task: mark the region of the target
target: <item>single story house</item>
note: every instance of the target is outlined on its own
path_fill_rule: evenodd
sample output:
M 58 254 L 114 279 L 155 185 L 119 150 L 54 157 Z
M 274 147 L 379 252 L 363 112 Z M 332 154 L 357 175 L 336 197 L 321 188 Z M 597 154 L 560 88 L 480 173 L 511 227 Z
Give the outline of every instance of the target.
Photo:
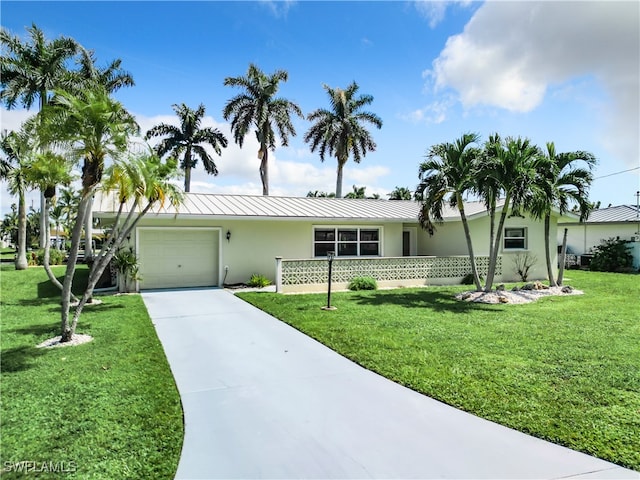
M 129 241 L 138 256 L 140 279 L 137 288 L 142 289 L 228 285 L 247 282 L 252 274 L 262 274 L 277 284 L 279 291 L 309 291 L 326 289 L 327 279 L 327 252 L 335 252 L 332 277 L 336 288 L 344 288 L 354 276 L 369 275 L 377 279 L 380 286 L 458 283 L 470 270 L 467 246 L 458 210 L 444 208 L 444 221 L 431 233 L 421 228 L 418 222 L 419 203 L 413 201 L 257 196 L 186 193 L 183 204 L 176 208 L 169 205 L 154 208 L 141 219 Z M 543 223 L 530 218 L 515 216 L 506 220 L 496 281 L 520 281 L 513 264 L 515 255 L 527 253 L 538 257 L 529 279 L 546 278 Z M 467 202 L 466 209 L 479 270 L 486 272 L 489 252 L 489 216 L 482 202 Z M 103 229 L 113 223 L 118 206 L 113 198 L 96 195 L 93 212 Z M 556 215 L 552 221 L 552 239 L 556 236 Z
M 603 241 L 610 238 L 626 240 L 634 258 L 634 268 L 640 268 L 640 208 L 636 205 L 628 205 L 613 206 L 592 211 L 586 221 L 578 223 L 572 222 L 566 222 L 562 218 L 558 224 L 558 245 L 562 244 L 564 232 L 564 228 L 567 228 L 567 252 L 578 256 L 593 253 L 593 249 Z

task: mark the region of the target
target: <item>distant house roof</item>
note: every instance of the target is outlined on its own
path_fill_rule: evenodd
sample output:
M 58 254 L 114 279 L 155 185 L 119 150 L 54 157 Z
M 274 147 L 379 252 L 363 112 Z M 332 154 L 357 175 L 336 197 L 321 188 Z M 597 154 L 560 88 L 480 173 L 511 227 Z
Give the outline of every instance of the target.
M 200 217 L 204 216 L 246 219 L 297 219 L 320 220 L 382 221 L 395 222 L 417 222 L 420 204 L 414 201 L 363 199 L 343 199 L 316 197 L 285 197 L 187 193 L 182 204 L 177 209 L 166 203 L 163 208 L 156 206 L 146 215 L 169 216 Z M 119 206 L 113 196 L 105 197 L 97 194 L 93 206 L 94 215 L 98 217 L 114 216 Z M 486 214 L 486 208 L 482 202 L 465 202 L 467 217 Z M 445 207 L 443 213 L 444 221 L 456 221 L 460 219 L 457 209 Z
M 585 223 L 620 223 L 629 222 L 631 223 L 640 222 L 640 209 L 634 205 L 621 205 L 619 206 L 613 206 L 592 211 L 587 219 Z

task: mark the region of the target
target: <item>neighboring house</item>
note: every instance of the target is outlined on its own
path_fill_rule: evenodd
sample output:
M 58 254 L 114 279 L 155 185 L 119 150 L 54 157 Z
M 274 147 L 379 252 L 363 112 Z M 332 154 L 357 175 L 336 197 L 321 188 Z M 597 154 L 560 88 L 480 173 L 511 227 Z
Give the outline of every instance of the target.
M 558 245 L 562 245 L 564 228 L 567 228 L 567 253 L 577 255 L 591 254 L 595 246 L 599 245 L 602 241 L 610 238 L 626 240 L 634 257 L 634 268 L 640 268 L 640 207 L 633 205 L 621 205 L 595 210 L 591 213 L 585 222 L 577 223 L 566 223 L 561 220 L 558 224 Z
M 445 209 L 443 222 L 431 235 L 418 225 L 419 203 L 412 201 L 225 195 L 188 193 L 178 210 L 170 206 L 147 213 L 137 226 L 130 240 L 140 262 L 140 289 L 226 285 L 247 282 L 251 274 L 261 274 L 276 282 L 281 289 L 288 291 L 326 288 L 327 252 L 335 251 L 334 278 L 337 288 L 343 288 L 354 275 L 371 275 L 376 277 L 381 286 L 450 283 L 459 283 L 461 278 L 470 271 L 467 247 L 461 221 L 457 210 Z M 538 259 L 531 273 L 531 279 L 546 278 L 543 224 L 523 216 L 506 219 L 497 281 L 518 281 L 512 258 L 519 253 L 533 253 Z M 486 270 L 489 247 L 489 217 L 481 202 L 468 202 L 466 208 L 480 271 Z M 94 216 L 99 219 L 101 229 L 113 222 L 118 207 L 112 199 L 96 197 L 94 204 Z M 552 216 L 552 239 L 556 236 L 556 216 Z

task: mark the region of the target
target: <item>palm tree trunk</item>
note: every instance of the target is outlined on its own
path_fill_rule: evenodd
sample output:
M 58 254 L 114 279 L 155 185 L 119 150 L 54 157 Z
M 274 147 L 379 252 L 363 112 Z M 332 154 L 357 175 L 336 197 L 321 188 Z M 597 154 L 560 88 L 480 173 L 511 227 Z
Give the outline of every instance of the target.
M 92 195 L 89 199 L 89 201 L 85 215 L 85 222 L 84 220 L 85 228 L 85 263 L 91 263 L 93 259 L 93 244 L 92 240 L 93 234 L 93 217 L 92 212 L 93 200 Z
M 567 239 L 568 229 L 564 227 L 563 239 L 560 259 L 558 276 L 557 285 L 560 286 L 563 284 L 563 276 L 565 267 L 566 255 Z
M 263 188 L 263 196 L 269 196 L 269 187 L 268 164 L 268 149 L 265 144 L 265 146 L 261 146 L 260 150 L 261 154 L 261 162 L 259 170 Z
M 27 224 L 26 203 L 24 191 L 19 191 L 18 212 L 18 230 L 17 241 L 18 239 L 17 252 L 15 262 L 15 266 L 16 270 L 24 270 L 28 268 L 28 263 L 26 255 L 26 228 Z
M 342 198 L 343 173 L 343 167 L 346 163 L 346 159 L 343 160 L 342 158 L 338 157 L 338 165 L 337 170 L 336 185 L 335 198 Z
M 76 218 L 71 237 L 71 245 L 63 284 L 61 318 L 61 342 L 66 342 L 71 340 L 76 329 L 70 325 L 69 320 L 70 304 L 72 283 L 74 277 L 83 225 L 85 218 L 88 205 L 91 200 L 91 191 L 84 194 L 79 203 Z
M 502 234 L 510 202 L 510 195 L 507 193 L 501 214 L 500 219 L 495 237 L 495 242 L 493 247 L 492 256 L 490 257 L 485 288 L 485 292 L 490 292 L 492 288 L 493 283 L 497 266 L 497 258 L 502 237 Z
M 492 200 L 489 211 L 490 224 L 489 253 L 489 260 L 493 257 L 494 248 L 495 226 L 495 220 L 496 204 L 495 200 Z
M 188 146 L 185 153 L 184 164 L 185 179 L 184 188 L 184 192 L 190 192 L 191 172 L 191 150 Z
M 52 284 L 62 291 L 63 290 L 63 286 L 58 280 L 51 269 L 50 264 L 50 238 L 49 229 L 46 230 L 43 260 L 43 266 L 48 277 Z M 50 199 L 46 197 L 45 208 L 42 215 L 46 217 L 45 218 L 48 225 L 49 217 Z M 75 297 L 71 292 L 71 299 L 75 302 L 77 301 L 77 297 Z
M 48 233 L 49 225 L 45 223 L 44 216 L 44 210 L 46 207 L 46 201 L 45 197 L 44 190 L 40 190 L 40 229 L 39 244 L 40 248 L 45 248 L 45 242 L 48 241 Z M 46 89 L 41 89 L 39 92 L 39 111 L 42 112 L 47 102 L 47 93 Z M 45 234 L 45 230 L 47 231 Z
M 550 214 L 546 214 L 544 220 L 545 249 L 546 263 L 548 278 L 549 282 L 549 286 L 556 286 L 557 284 L 555 280 L 554 281 L 554 276 L 551 262 L 550 247 Z
M 482 288 L 477 270 L 471 237 L 467 219 L 466 214 L 464 208 L 464 204 L 460 195 L 457 195 L 457 199 L 458 207 L 463 225 L 466 240 L 468 249 L 471 268 L 475 286 L 477 291 L 483 290 Z
M 184 170 L 185 174 L 184 190 L 186 193 L 190 192 L 191 172 L 191 168 L 186 166 Z
M 45 211 L 47 203 L 47 199 L 45 197 L 44 191 L 40 191 L 40 227 L 39 244 L 40 248 L 46 248 L 46 243 L 48 240 L 49 234 L 48 236 L 49 227 L 48 222 L 45 221 Z

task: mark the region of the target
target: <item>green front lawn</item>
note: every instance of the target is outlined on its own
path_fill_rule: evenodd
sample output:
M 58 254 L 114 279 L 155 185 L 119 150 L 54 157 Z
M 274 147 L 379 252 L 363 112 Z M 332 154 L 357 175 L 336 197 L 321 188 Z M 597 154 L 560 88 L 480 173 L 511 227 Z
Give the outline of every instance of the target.
M 42 267 L 16 272 L 12 266 L 3 265 L 1 272 L 1 345 L 2 399 L 0 430 L 2 467 L 19 462 L 34 462 L 36 469 L 76 470 L 71 474 L 51 473 L 41 475 L 50 478 L 173 478 L 182 446 L 183 426 L 180 398 L 162 348 L 141 298 L 137 295 L 100 297 L 104 304 L 85 307 L 77 332 L 93 335 L 94 341 L 80 346 L 39 350 L 34 346 L 59 334 L 60 310 L 60 294 L 51 286 Z M 24 478 L 24 473 L 3 473 L 3 478 Z M 77 279 L 86 281 L 86 267 L 81 267 Z M 64 273 L 64 267 L 54 267 L 61 278 Z
M 640 276 L 576 271 L 567 271 L 568 284 L 585 291 L 585 295 L 544 298 L 535 303 L 520 305 L 484 305 L 456 301 L 452 296 L 466 287 L 435 287 L 367 292 L 343 292 L 332 295 L 332 304 L 339 308 L 334 311 L 323 311 L 319 308 L 326 304 L 326 295 L 282 295 L 270 293 L 243 293 L 239 296 L 288 323 L 356 362 L 393 380 L 446 403 L 507 426 L 640 471 Z

